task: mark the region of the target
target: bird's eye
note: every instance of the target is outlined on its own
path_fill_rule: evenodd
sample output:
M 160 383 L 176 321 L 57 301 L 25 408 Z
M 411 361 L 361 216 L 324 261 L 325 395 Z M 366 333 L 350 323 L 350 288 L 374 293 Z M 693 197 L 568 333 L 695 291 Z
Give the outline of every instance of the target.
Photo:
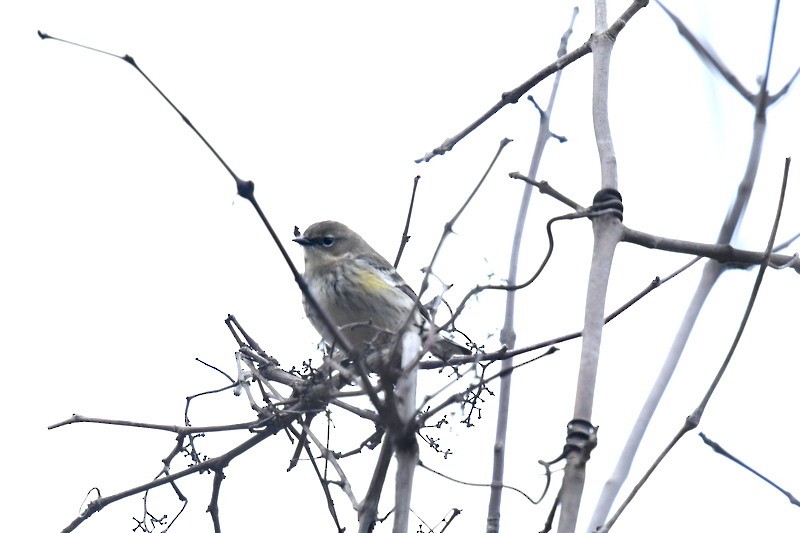
M 332 246 L 334 244 L 335 240 L 334 238 L 330 236 L 325 236 L 327 237 L 323 237 L 322 241 L 323 246 L 328 247 Z

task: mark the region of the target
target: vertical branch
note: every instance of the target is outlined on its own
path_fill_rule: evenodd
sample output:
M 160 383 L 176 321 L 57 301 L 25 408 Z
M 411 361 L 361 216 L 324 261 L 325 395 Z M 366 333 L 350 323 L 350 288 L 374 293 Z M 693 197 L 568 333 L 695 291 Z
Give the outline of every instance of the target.
M 398 428 L 389 428 L 389 437 L 393 442 L 397 463 L 395 490 L 395 510 L 394 533 L 407 533 L 414 473 L 417 465 L 419 451 L 416 439 L 415 417 L 416 413 L 416 391 L 418 367 L 418 357 L 421 347 L 421 337 L 411 328 L 404 333 L 402 339 L 401 373 L 396 385 L 394 398 L 399 420 Z
M 615 41 L 607 35 L 601 34 L 592 39 L 592 52 L 594 72 L 593 79 L 593 94 L 592 99 L 593 123 L 600 164 L 602 188 L 617 189 L 617 167 L 608 114 L 608 89 L 611 52 Z M 603 29 L 598 23 L 596 34 Z M 597 0 L 597 4 L 605 4 L 604 0 Z
M 569 431 L 565 450 L 566 466 L 560 497 L 561 510 L 558 526 L 558 533 L 574 533 L 585 481 L 585 466 L 594 442 L 594 428 L 590 425 L 604 318 L 604 310 L 608 284 L 615 248 L 621 237 L 621 211 L 604 211 L 593 218 L 594 245 L 587 292 L 581 354 L 573 421 L 568 425 Z M 591 41 L 593 61 L 593 123 L 600 162 L 602 191 L 595 197 L 595 207 L 606 198 L 618 197 L 616 160 L 611 135 L 608 113 L 609 68 L 614 39 L 605 32 L 608 27 L 605 0 L 595 0 L 595 33 Z
M 607 523 L 596 530 L 601 533 L 607 533 L 615 523 L 653 473 L 684 435 L 698 426 L 702 418 L 706 407 L 729 365 L 735 352 L 751 314 L 765 274 L 768 267 L 783 209 L 791 159 L 786 157 L 780 193 L 772 228 L 766 249 L 763 256 L 746 308 L 728 352 L 699 405 L 695 409 L 686 419 L 683 425 L 670 442 L 649 468 L 616 512 Z
M 211 500 L 207 510 L 211 516 L 215 533 L 221 533 L 221 524 L 219 516 L 219 497 L 222 480 L 226 477 L 221 467 L 214 470 L 214 476 Z
M 391 459 L 393 455 L 393 449 L 390 438 L 384 438 L 368 490 L 358 509 L 358 518 L 359 526 L 358 533 L 371 533 L 377 520 L 377 514 L 380 497 Z
M 612 474 L 606 482 L 593 512 L 587 531 L 593 531 L 605 522 L 622 485 L 627 478 L 634 458 L 648 426 L 679 362 L 705 301 L 726 267 L 717 261 L 708 261 L 705 266 L 701 277 L 660 371 L 630 433 Z M 767 60 L 759 91 L 755 98 L 750 100 L 754 105 L 753 137 L 746 167 L 732 204 L 720 228 L 716 244 L 730 244 L 740 222 L 743 218 L 750 198 L 759 167 L 766 129 L 766 109 L 774 100 L 769 99 L 766 83 L 769 73 L 774 35 L 780 1 L 776 1 L 771 39 Z M 698 49 L 699 42 L 675 16 L 667 12 L 699 55 L 704 58 L 712 56 L 706 49 Z M 719 64 L 713 65 L 734 88 L 736 78 Z
M 499 531 L 500 519 L 500 507 L 504 478 L 504 465 L 512 373 L 514 362 L 512 358 L 502 360 L 501 369 L 504 373 L 500 380 L 500 386 L 498 402 L 498 415 L 493 453 L 493 464 L 492 479 L 486 529 L 487 533 L 495 533 Z M 550 120 L 561 76 L 561 70 L 555 75 L 547 108 L 539 112 L 539 128 L 529 168 L 528 177 L 532 180 L 536 179 L 546 142 L 553 136 L 550 130 Z M 514 286 L 517 282 L 517 271 L 524 229 L 533 189 L 531 183 L 526 183 L 521 199 L 515 231 L 513 238 L 509 263 L 508 284 Z M 514 350 L 516 338 L 514 327 L 515 291 L 507 291 L 504 323 L 500 336 L 500 342 L 510 350 Z M 557 56 L 562 57 L 566 52 L 567 44 L 579 9 L 575 6 L 568 29 L 562 36 Z

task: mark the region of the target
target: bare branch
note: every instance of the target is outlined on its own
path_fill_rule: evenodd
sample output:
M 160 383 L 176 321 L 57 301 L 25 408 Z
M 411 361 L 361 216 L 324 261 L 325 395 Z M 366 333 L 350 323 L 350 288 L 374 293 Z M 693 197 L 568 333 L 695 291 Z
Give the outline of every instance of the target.
M 382 446 L 373 473 L 367 492 L 358 509 L 359 533 L 371 533 L 377 520 L 377 511 L 381 493 L 386 477 L 393 453 L 393 447 L 389 438 L 384 438 Z
M 214 470 L 214 477 L 212 485 L 212 493 L 209 505 L 207 510 L 211 517 L 215 533 L 221 533 L 222 529 L 219 514 L 219 496 L 222 482 L 225 476 L 221 467 Z
M 564 55 L 538 72 L 533 76 L 511 91 L 503 93 L 500 100 L 486 112 L 463 130 L 452 137 L 447 139 L 438 147 L 414 162 L 428 162 L 436 156 L 444 154 L 453 149 L 455 145 L 479 127 L 500 110 L 507 105 L 517 103 L 522 96 L 539 83 L 587 54 L 591 51 L 591 38 L 574 50 Z M 650 0 L 635 0 L 626 10 L 603 34 L 608 39 L 615 40 L 618 35 L 628 22 L 637 12 L 648 4 Z
M 747 470 L 766 482 L 787 497 L 792 505 L 800 507 L 800 501 L 790 493 L 762 474 L 746 464 L 728 452 L 718 444 L 710 439 L 701 431 L 699 435 L 705 444 L 712 448 L 717 453 L 729 459 Z
M 743 97 L 752 104 L 755 100 L 755 95 L 746 89 L 743 85 L 722 62 L 711 48 L 704 45 L 700 41 L 677 16 L 672 13 L 660 0 L 655 0 L 675 25 L 680 35 L 684 37 L 704 62 L 709 65 L 718 73 Z
M 487 514 L 487 533 L 497 533 L 500 528 L 500 512 L 504 480 L 507 434 L 512 376 L 513 360 L 509 358 L 501 362 L 502 370 L 509 370 L 501 376 L 497 410 L 498 412 L 493 450 L 492 482 Z M 543 156 L 547 141 L 554 137 L 550 129 L 550 122 L 561 78 L 561 70 L 555 75 L 546 109 L 542 109 L 530 94 L 528 98 L 534 105 L 539 113 L 539 128 L 528 172 L 530 176 L 536 177 Z M 522 192 L 511 248 L 507 281 L 510 286 L 516 284 L 523 234 L 531 200 L 533 187 L 529 183 Z M 504 320 L 499 342 L 512 351 L 516 343 L 516 332 L 514 327 L 516 291 L 507 291 Z M 561 38 L 557 53 L 558 58 L 565 55 L 568 43 L 579 9 L 575 6 L 568 26 Z
M 324 445 L 321 442 L 305 423 L 300 423 L 305 433 L 309 437 L 325 459 L 328 462 L 334 467 L 341 481 L 339 485 L 350 501 L 354 509 L 358 509 L 359 504 L 353 493 L 351 486 L 344 471 L 338 461 L 335 454 Z M 311 455 L 309 449 L 309 457 Z
M 401 242 L 393 265 L 395 269 L 398 267 L 402 254 L 407 243 L 410 239 L 408 232 L 409 230 L 418 184 L 421 177 L 418 174 L 413 181 L 413 186 L 405 225 L 401 239 Z
M 224 467 L 234 458 L 248 450 L 263 440 L 275 434 L 279 429 L 285 418 L 277 420 L 278 424 L 274 425 L 269 431 L 261 431 L 243 443 L 222 455 L 191 466 L 177 473 L 168 475 L 109 496 L 99 498 L 89 503 L 86 509 L 65 528 L 62 533 L 74 531 L 79 525 L 94 514 L 110 504 L 133 495 L 138 494 L 159 486 L 172 483 L 177 480 L 195 473 Z
M 262 427 L 266 424 L 266 420 L 258 420 L 240 423 L 215 426 L 185 426 L 158 424 L 121 420 L 87 417 L 75 414 L 71 417 L 61 422 L 48 426 L 48 429 L 53 429 L 75 423 L 90 423 L 143 428 L 170 432 L 182 435 L 238 430 L 252 430 Z
M 760 264 L 765 258 L 762 252 L 747 251 L 738 249 L 726 244 L 708 244 L 661 237 L 644 233 L 624 227 L 622 238 L 623 242 L 628 242 L 649 248 L 694 255 L 710 258 L 731 267 L 749 267 Z M 769 259 L 769 266 L 773 268 L 791 268 L 800 274 L 800 261 L 794 256 L 789 256 L 778 254 L 770 254 Z
M 436 475 L 460 485 L 475 487 L 492 487 L 494 483 L 480 483 L 463 481 L 439 472 L 419 461 L 418 462 L 418 466 Z M 544 498 L 547 492 L 546 488 L 538 499 L 534 499 L 522 490 L 513 486 L 506 484 L 502 484 L 502 487 L 513 491 L 521 495 L 533 505 L 539 504 Z M 547 485 L 549 486 L 549 474 Z
M 652 474 L 684 435 L 698 426 L 702 418 L 706 407 L 731 361 L 748 321 L 765 274 L 769 265 L 769 259 L 774 245 L 778 227 L 782 213 L 791 159 L 786 158 L 780 194 L 773 225 L 762 261 L 753 286 L 749 300 L 738 329 L 726 356 L 699 405 L 695 409 L 686 419 L 683 425 L 636 485 L 617 511 L 597 533 L 607 533 L 616 522 L 621 514 L 628 506 L 641 488 L 649 479 Z

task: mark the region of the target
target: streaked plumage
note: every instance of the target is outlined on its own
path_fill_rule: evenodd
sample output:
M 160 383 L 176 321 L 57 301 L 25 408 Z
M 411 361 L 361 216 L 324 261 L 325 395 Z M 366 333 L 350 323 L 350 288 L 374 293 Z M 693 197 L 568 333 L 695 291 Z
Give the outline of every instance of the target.
M 311 225 L 302 235 L 294 240 L 305 248 L 305 279 L 314 298 L 326 311 L 341 332 L 356 349 L 361 350 L 371 347 L 382 347 L 403 324 L 411 310 L 417 307 L 411 320 L 419 327 L 428 328 L 428 314 L 422 306 L 416 305 L 415 293 L 400 276 L 389 262 L 378 253 L 357 234 L 343 224 L 333 221 L 323 221 Z M 469 354 L 469 350 L 443 337 L 439 337 L 430 349 L 433 354 L 446 359 L 455 354 Z M 333 344 L 333 337 L 308 303 L 304 301 L 306 315 L 328 345 Z

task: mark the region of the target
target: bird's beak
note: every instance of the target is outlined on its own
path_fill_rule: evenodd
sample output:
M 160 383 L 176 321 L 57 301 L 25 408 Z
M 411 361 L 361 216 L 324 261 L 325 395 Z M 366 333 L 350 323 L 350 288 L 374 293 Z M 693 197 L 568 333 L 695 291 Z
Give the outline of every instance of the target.
M 301 236 L 294 239 L 292 240 L 300 245 L 306 247 L 311 245 L 314 244 L 313 241 L 303 236 Z

